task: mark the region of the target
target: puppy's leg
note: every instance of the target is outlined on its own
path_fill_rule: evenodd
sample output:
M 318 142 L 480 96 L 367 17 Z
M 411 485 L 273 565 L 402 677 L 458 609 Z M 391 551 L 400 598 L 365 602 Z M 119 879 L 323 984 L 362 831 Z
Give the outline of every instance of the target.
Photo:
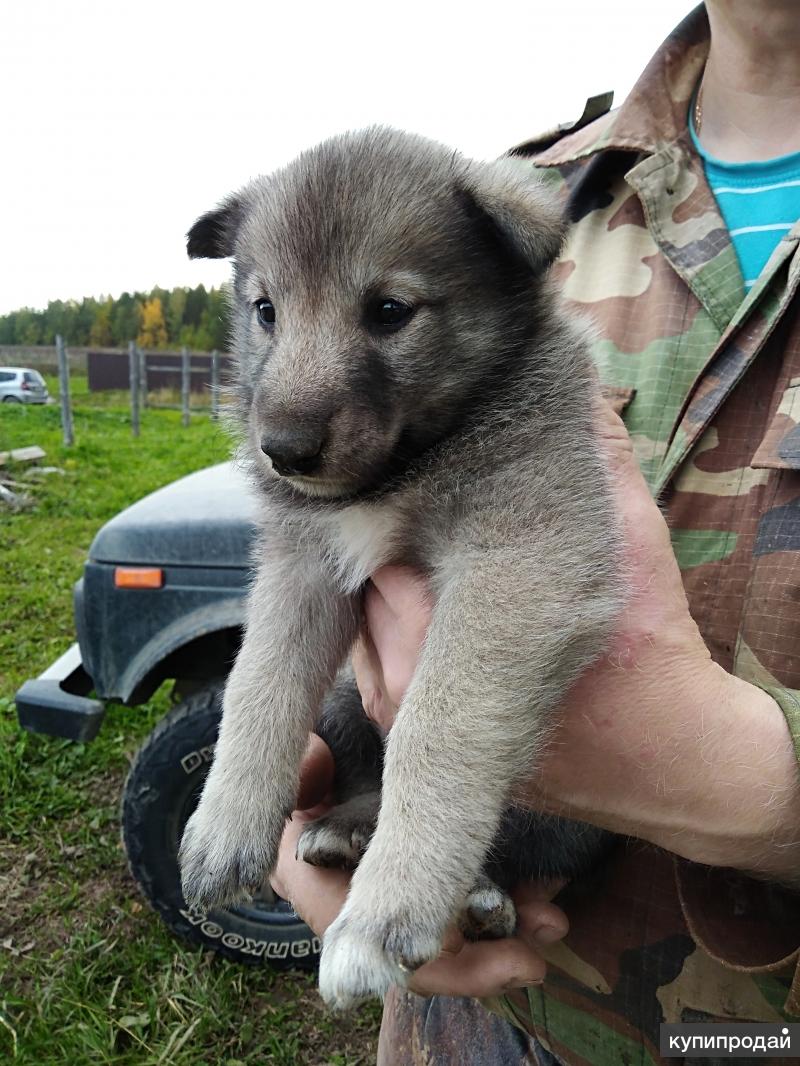
M 545 556 L 541 566 L 522 572 L 511 597 L 507 595 L 508 558 L 451 579 L 437 602 L 419 665 L 387 741 L 382 804 L 375 835 L 354 876 L 346 906 L 325 935 L 319 985 L 326 1001 L 340 1007 L 366 995 L 383 995 L 392 983 L 403 983 L 411 971 L 437 956 L 446 927 L 461 909 L 477 878 L 515 781 L 529 771 L 544 742 L 549 713 L 569 684 L 597 653 L 617 602 L 600 597 L 590 610 L 578 610 L 579 592 L 551 579 Z M 554 626 L 553 619 L 565 619 L 562 627 Z M 560 587 L 558 599 L 548 590 Z
M 548 881 L 581 878 L 596 869 L 616 839 L 613 834 L 585 823 L 512 806 L 506 811 L 484 868 L 484 873 L 495 882 L 507 888 L 522 880 Z
M 307 826 L 298 842 L 297 857 L 313 865 L 351 869 L 357 866 L 373 834 L 380 805 L 380 793 L 383 758 L 383 738 L 364 712 L 355 682 L 349 670 L 341 673 L 333 689 L 326 699 L 316 731 L 328 745 L 334 757 L 335 773 L 333 788 L 337 805 L 330 812 Z
M 222 905 L 260 887 L 273 868 L 285 820 L 296 802 L 299 765 L 323 697 L 355 637 L 357 625 L 357 604 L 336 591 L 315 561 L 270 541 L 268 560 L 261 566 L 249 603 L 246 634 L 225 690 L 222 720 L 213 763 L 198 806 L 187 824 L 180 851 L 183 890 L 187 901 L 205 906 Z
M 322 711 L 315 731 L 328 745 L 334 758 L 335 772 L 333 790 L 337 802 L 342 803 L 353 797 L 380 789 L 382 779 L 384 739 L 376 726 L 367 716 L 351 669 L 349 665 L 340 672 L 335 684 L 324 700 Z
M 508 890 L 521 881 L 551 882 L 584 877 L 595 870 L 615 839 L 612 834 L 591 825 L 516 807 L 505 812 L 482 873 L 470 892 L 458 923 L 465 936 L 470 940 L 489 939 L 511 936 L 516 928 L 516 910 Z

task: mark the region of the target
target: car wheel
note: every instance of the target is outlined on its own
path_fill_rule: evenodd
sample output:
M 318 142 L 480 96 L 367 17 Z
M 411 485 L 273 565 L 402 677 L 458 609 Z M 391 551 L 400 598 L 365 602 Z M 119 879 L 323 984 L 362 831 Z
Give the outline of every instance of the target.
M 181 890 L 177 853 L 185 824 L 196 805 L 211 761 L 221 716 L 221 683 L 188 696 L 162 719 L 138 751 L 125 784 L 122 802 L 122 834 L 131 872 L 147 898 L 171 930 L 183 938 L 239 962 L 282 969 L 294 968 L 315 969 L 321 948 L 320 941 L 285 901 L 266 888 L 261 896 L 248 903 L 207 911 L 185 904 Z
M 3 403 L 13 403 L 18 404 L 22 402 L 18 397 L 11 395 L 3 397 Z

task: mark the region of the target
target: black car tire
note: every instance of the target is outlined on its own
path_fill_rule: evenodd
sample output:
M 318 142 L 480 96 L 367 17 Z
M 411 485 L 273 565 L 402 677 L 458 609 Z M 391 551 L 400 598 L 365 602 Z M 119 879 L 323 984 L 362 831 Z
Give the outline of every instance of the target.
M 315 969 L 319 959 L 320 941 L 280 897 L 265 899 L 208 912 L 186 905 L 181 892 L 177 853 L 183 829 L 195 806 L 210 765 L 221 716 L 221 685 L 214 685 L 188 696 L 161 720 L 138 751 L 125 784 L 122 802 L 122 834 L 131 872 L 147 898 L 170 929 L 178 935 L 236 961 L 253 965 L 267 965 L 277 969 Z
M 23 402 L 19 398 L 11 395 L 2 398 L 4 403 L 16 403 L 18 404 Z

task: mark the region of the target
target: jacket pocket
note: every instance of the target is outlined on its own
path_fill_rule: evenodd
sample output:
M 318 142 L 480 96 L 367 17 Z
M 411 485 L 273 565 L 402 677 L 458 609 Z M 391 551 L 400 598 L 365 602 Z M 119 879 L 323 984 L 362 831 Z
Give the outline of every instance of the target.
M 751 463 L 753 468 L 791 470 L 800 471 L 800 378 L 793 378 L 784 392 L 781 401 L 764 437 L 755 454 Z
M 770 479 L 769 494 L 758 517 L 753 539 L 752 562 L 737 645 L 734 672 L 755 683 L 779 685 L 794 689 L 800 688 L 800 378 L 793 378 L 783 393 L 779 405 L 751 462 L 751 467 L 774 471 Z

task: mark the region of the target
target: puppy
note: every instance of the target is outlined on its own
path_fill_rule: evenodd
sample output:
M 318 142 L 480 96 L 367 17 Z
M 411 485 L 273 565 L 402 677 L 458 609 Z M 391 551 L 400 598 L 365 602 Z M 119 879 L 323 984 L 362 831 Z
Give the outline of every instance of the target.
M 514 921 L 502 898 L 483 899 L 486 860 L 510 858 L 525 872 L 569 873 L 587 864 L 602 836 L 586 827 L 506 815 L 516 785 L 532 773 L 553 722 L 553 710 L 573 680 L 602 651 L 622 601 L 618 537 L 604 466 L 592 427 L 593 383 L 586 330 L 563 312 L 546 273 L 565 235 L 560 212 L 529 169 L 517 162 L 475 163 L 423 138 L 375 128 L 329 140 L 271 176 L 257 179 L 197 221 L 187 236 L 190 257 L 234 258 L 233 333 L 245 451 L 261 499 L 260 528 L 244 640 L 227 685 L 216 753 L 200 802 L 186 827 L 180 854 L 185 899 L 204 906 L 222 905 L 258 888 L 273 868 L 285 820 L 294 806 L 305 743 L 359 629 L 363 585 L 381 564 L 403 562 L 427 573 L 435 603 L 421 658 L 381 757 L 347 679 L 337 686 L 322 727 L 346 771 L 337 781 L 343 806 L 306 831 L 299 854 L 321 863 L 358 864 L 346 905 L 324 937 L 319 986 L 327 1002 L 340 1006 L 386 989 L 438 954 L 446 926 L 472 909 L 478 932 L 506 933 Z

